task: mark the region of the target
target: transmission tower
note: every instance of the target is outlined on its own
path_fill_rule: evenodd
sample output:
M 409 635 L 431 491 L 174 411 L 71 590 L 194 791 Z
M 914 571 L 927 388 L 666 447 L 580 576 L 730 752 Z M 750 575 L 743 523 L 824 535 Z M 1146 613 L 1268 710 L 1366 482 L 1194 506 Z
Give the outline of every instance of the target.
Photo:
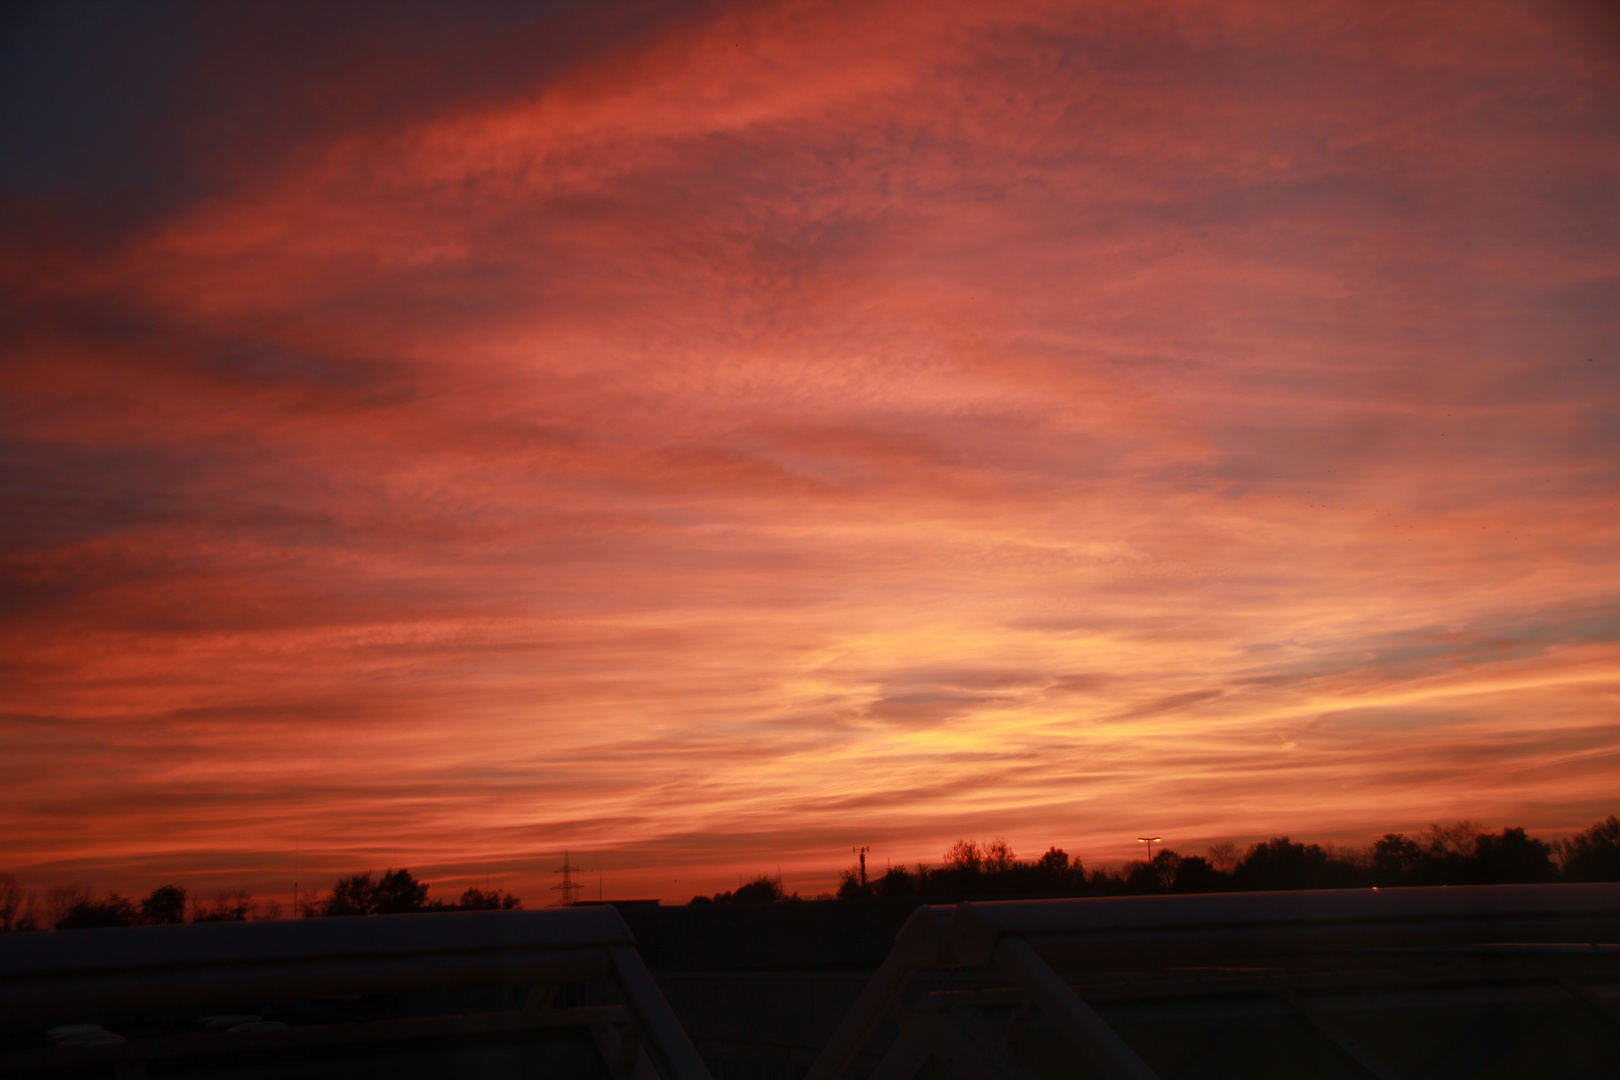
M 563 874 L 563 880 L 551 889 L 563 891 L 563 897 L 557 906 L 570 906 L 574 901 L 576 892 L 585 887 L 574 881 L 572 875 L 581 872 L 584 868 L 571 865 L 568 853 L 565 849 L 565 856 L 563 865 L 552 872 Z

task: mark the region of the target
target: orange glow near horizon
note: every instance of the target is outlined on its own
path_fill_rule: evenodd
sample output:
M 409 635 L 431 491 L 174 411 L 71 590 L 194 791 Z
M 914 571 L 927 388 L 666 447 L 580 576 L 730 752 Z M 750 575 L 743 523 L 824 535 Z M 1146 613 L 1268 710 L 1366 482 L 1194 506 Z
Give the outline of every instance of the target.
M 41 888 L 74 880 L 112 889 L 329 886 L 336 873 L 407 865 L 445 893 L 488 880 L 544 904 L 564 848 L 612 895 L 684 900 L 780 868 L 790 891 L 827 892 L 861 843 L 871 863 L 935 861 L 955 838 L 1004 836 L 1025 857 L 1056 844 L 1094 864 L 1136 858 L 1139 834 L 1181 851 L 1279 834 L 1344 843 L 1463 817 L 1558 837 L 1620 808 L 1620 33 L 1597 6 L 1093 5 L 696 5 L 602 20 L 568 11 L 533 32 L 552 49 L 528 68 L 482 33 L 501 77 L 460 89 L 376 45 L 286 91 L 291 130 L 198 121 L 160 208 L 125 218 L 88 196 L 5 180 L 4 327 L 3 731 L 0 867 Z M 221 32 L 188 92 L 271 68 L 252 35 Z

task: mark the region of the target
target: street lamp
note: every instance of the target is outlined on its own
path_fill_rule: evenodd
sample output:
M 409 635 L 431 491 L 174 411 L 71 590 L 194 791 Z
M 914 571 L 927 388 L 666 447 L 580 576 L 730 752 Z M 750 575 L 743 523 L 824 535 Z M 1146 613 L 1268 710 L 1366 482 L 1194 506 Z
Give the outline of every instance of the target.
M 1138 842 L 1145 842 L 1148 846 L 1148 863 L 1151 867 L 1152 859 L 1151 845 L 1154 842 L 1162 841 L 1162 837 L 1156 836 L 1151 837 L 1137 837 Z

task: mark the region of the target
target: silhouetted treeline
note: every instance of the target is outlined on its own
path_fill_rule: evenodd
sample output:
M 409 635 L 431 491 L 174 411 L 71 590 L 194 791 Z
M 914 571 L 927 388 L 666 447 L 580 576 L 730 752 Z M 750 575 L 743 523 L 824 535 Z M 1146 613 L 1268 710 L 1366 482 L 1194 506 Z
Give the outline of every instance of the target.
M 799 900 L 797 893 L 790 896 L 785 895 L 780 879 L 762 875 L 732 891 L 718 892 L 710 896 L 699 895 L 692 897 L 691 904 L 727 904 L 770 903 L 783 900 Z
M 1019 860 L 1004 841 L 957 841 L 938 865 L 892 866 L 866 880 L 853 866 L 842 873 L 836 899 L 1118 895 L 1444 885 L 1620 881 L 1620 819 L 1612 815 L 1571 837 L 1548 842 L 1515 827 L 1488 834 L 1469 822 L 1433 826 L 1414 836 L 1390 832 L 1364 848 L 1299 843 L 1282 836 L 1239 850 L 1232 844 L 1216 844 L 1201 855 L 1184 855 L 1167 848 L 1117 870 L 1086 870 L 1081 861 L 1053 846 L 1035 860 Z M 163 885 L 138 901 L 115 893 L 98 896 L 74 885 L 40 894 L 26 890 L 10 875 L 0 873 L 0 932 L 282 918 L 279 902 L 257 900 L 244 890 L 226 890 L 209 902 L 192 898 L 181 885 Z M 429 899 L 429 886 L 401 868 L 374 878 L 369 871 L 339 878 L 329 893 L 299 896 L 294 915 L 308 918 L 522 908 L 522 899 L 504 890 L 469 888 L 454 902 Z M 785 895 L 780 879 L 762 875 L 732 891 L 693 897 L 692 904 L 750 904 L 800 900 L 799 894 Z
M 453 911 L 522 909 L 522 899 L 500 889 L 486 891 L 470 886 L 455 903 L 428 899 L 429 886 L 417 880 L 405 869 L 387 871 L 374 882 L 369 871 L 340 878 L 327 896 L 311 898 L 299 904 L 303 917 L 332 917 Z
M 1081 895 L 1090 892 L 1088 885 L 1093 878 L 1100 882 L 1107 876 L 1101 870 L 1088 877 L 1080 860 L 1053 846 L 1035 861 L 1017 859 L 1005 840 L 997 840 L 984 844 L 969 840 L 958 841 L 946 852 L 940 867 L 919 863 L 909 869 L 904 865 L 893 866 L 862 883 L 859 872 L 853 868 L 843 872 L 837 895 L 839 899 L 957 896 L 988 894 L 1025 895 Z
M 260 903 L 244 890 L 224 890 L 211 902 L 188 898 L 187 889 L 177 885 L 161 886 L 139 901 L 114 893 L 98 896 L 77 885 L 48 890 L 44 895 L 25 890 L 9 875 L 0 875 L 0 931 L 25 931 L 50 928 L 71 929 L 225 921 L 282 917 L 279 903 Z
M 1575 836 L 1548 843 L 1516 827 L 1489 834 L 1468 822 L 1432 827 L 1414 837 L 1392 832 L 1363 848 L 1298 843 L 1285 836 L 1254 844 L 1240 854 L 1234 844 L 1215 845 L 1202 855 L 1184 855 L 1167 848 L 1117 870 L 1085 870 L 1080 860 L 1055 847 L 1034 861 L 1018 860 L 1003 840 L 986 844 L 960 840 L 945 854 L 941 865 L 895 866 L 863 882 L 856 867 L 843 872 L 837 895 L 842 901 L 869 897 L 1078 896 L 1445 885 L 1620 881 L 1620 819 L 1611 816 Z
M 54 928 L 58 930 L 282 918 L 282 907 L 278 901 L 258 901 L 245 890 L 225 890 L 211 902 L 190 898 L 185 887 L 171 884 L 159 887 L 139 901 L 114 893 L 98 896 L 76 885 L 48 891 L 44 896 L 24 890 L 11 875 L 0 875 L 0 931 L 27 931 Z M 340 877 L 329 894 L 301 896 L 296 915 L 313 917 L 479 910 L 520 910 L 522 899 L 503 890 L 466 889 L 455 903 L 428 899 L 429 886 L 403 870 L 390 870 L 374 881 L 370 872 Z

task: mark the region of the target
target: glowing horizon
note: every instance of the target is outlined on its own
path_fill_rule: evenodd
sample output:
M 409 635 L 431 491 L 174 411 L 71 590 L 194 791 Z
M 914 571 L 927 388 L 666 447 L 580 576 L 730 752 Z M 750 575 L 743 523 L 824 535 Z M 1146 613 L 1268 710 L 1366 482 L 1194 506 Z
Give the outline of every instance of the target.
M 6 121 L 4 444 L 4 788 L 0 868 L 41 887 L 75 880 L 128 892 L 163 884 L 328 887 L 336 873 L 407 866 L 445 892 L 486 879 L 540 903 L 565 847 L 616 895 L 683 900 L 780 867 L 791 891 L 827 890 L 860 843 L 873 863 L 935 861 L 955 838 L 1005 836 L 1022 857 L 1056 844 L 1092 863 L 1126 860 L 1144 829 L 1179 851 L 1276 835 L 1349 842 L 1463 817 L 1559 837 L 1620 809 L 1620 515 L 1620 31 L 1598 5 L 1473 5 L 1398 12 L 1367 6 L 1029 5 L 992 12 L 979 5 L 691 5 L 555 10 L 331 24 L 318 48 L 264 14 L 152 6 L 94 32 L 46 21 L 13 38 L 46 57 L 13 78 L 41 100 Z

